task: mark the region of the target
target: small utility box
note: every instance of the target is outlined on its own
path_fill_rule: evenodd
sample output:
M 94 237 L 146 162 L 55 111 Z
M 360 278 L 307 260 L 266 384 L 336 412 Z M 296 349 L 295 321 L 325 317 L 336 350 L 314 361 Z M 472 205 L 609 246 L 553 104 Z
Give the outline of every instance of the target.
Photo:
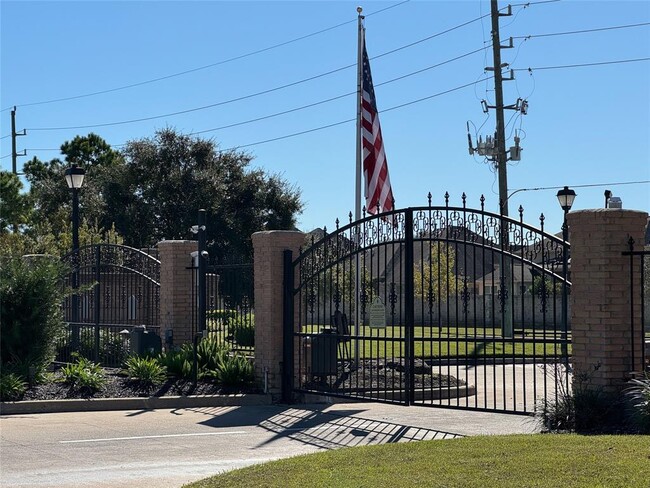
M 337 335 L 327 330 L 316 335 L 312 336 L 311 345 L 311 375 L 325 377 L 323 376 L 337 375 Z
M 135 355 L 152 354 L 159 354 L 162 350 L 161 337 L 154 332 L 148 330 L 143 326 L 139 326 L 133 328 L 130 332 L 130 352 Z

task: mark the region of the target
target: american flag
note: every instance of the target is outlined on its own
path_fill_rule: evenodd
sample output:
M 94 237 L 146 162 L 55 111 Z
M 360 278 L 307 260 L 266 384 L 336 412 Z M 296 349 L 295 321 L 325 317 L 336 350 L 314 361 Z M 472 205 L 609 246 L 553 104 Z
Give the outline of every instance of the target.
M 365 181 L 366 208 L 368 212 L 373 213 L 392 211 L 394 202 L 381 131 L 368 56 L 364 42 L 363 48 L 362 75 L 361 127 L 363 151 L 363 169 Z

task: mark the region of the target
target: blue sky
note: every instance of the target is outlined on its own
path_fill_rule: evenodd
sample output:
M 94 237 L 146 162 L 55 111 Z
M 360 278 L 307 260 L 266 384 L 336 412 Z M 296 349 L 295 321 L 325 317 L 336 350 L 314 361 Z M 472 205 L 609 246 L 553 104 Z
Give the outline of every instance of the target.
M 94 132 L 116 146 L 133 139 L 152 136 L 156 129 L 170 126 L 187 133 L 213 129 L 285 111 L 356 91 L 356 71 L 354 67 L 262 95 L 180 115 L 133 123 L 90 128 L 51 130 L 36 129 L 103 124 L 156 116 L 215 104 L 295 82 L 356 63 L 356 2 L 315 1 L 197 2 L 146 1 L 0 2 L 1 53 L 0 152 L 2 169 L 11 169 L 10 107 L 17 105 L 17 130 L 27 129 L 27 136 L 18 138 L 18 150 L 27 149 L 28 157 L 19 158 L 19 166 L 33 156 L 48 160 L 60 154 L 55 148 L 76 135 Z M 522 161 L 508 165 L 509 189 L 602 184 L 578 189 L 574 209 L 603 207 L 605 188 L 622 198 L 624 208 L 650 210 L 650 184 L 615 185 L 611 183 L 650 180 L 650 61 L 559 69 L 525 69 L 650 57 L 650 25 L 569 35 L 523 38 L 539 35 L 650 22 L 650 1 L 569 1 L 533 3 L 512 2 L 512 17 L 501 17 L 501 38 L 515 37 L 515 48 L 502 51 L 502 60 L 518 70 L 515 80 L 504 83 L 505 103 L 527 98 L 530 104 L 528 115 L 514 114 L 506 133 L 521 129 Z M 443 194 L 448 190 L 451 204 L 460 204 L 463 191 L 468 195 L 468 206 L 477 207 L 482 193 L 488 209 L 498 210 L 498 182 L 490 165 L 467 154 L 466 121 L 473 122 L 472 135 L 494 133 L 494 113 L 482 113 L 481 99 L 494 103 L 492 80 L 392 110 L 388 109 L 486 78 L 484 68 L 493 62 L 490 48 L 391 83 L 385 82 L 485 47 L 490 35 L 489 17 L 384 56 L 372 58 L 489 14 L 489 1 L 413 1 L 403 2 L 364 1 L 366 36 L 379 110 L 385 148 L 397 207 L 425 205 L 427 192 L 433 193 L 433 205 L 444 204 Z M 356 115 L 356 96 L 348 95 L 333 101 L 264 120 L 200 134 L 216 141 L 221 148 L 242 147 L 255 156 L 254 165 L 279 174 L 301 188 L 306 210 L 298 219 L 301 230 L 333 225 L 337 217 L 345 221 L 354 204 L 355 126 L 353 122 L 263 144 L 251 144 L 353 119 Z M 552 190 L 518 192 L 509 200 L 511 216 L 522 204 L 527 222 L 537 226 L 540 213 L 544 212 L 547 231 L 558 232 L 563 214 Z M 123 90 L 51 103 L 42 102 L 117 88 L 217 63 L 212 67 Z M 322 33 L 255 54 L 245 55 L 326 29 Z

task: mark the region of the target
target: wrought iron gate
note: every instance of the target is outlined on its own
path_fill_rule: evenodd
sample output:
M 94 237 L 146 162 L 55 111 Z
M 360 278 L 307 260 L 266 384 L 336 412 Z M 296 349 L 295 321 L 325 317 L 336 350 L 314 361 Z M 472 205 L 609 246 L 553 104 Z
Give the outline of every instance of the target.
M 254 310 L 254 294 L 253 263 L 238 263 L 236 264 L 212 264 L 207 266 L 206 280 L 206 325 L 208 336 L 214 338 L 234 350 L 252 355 L 254 351 L 255 323 Z M 192 285 L 193 294 L 192 305 L 192 333 L 197 332 L 198 282 L 198 269 L 193 262 Z
M 629 251 L 623 253 L 624 256 L 629 256 L 630 296 L 630 319 L 631 361 L 631 368 L 634 372 L 638 357 L 643 368 L 639 373 L 650 374 L 650 338 L 650 247 L 635 251 L 635 243 L 631 236 L 628 242 Z M 640 316 L 637 310 L 640 309 Z
M 154 251 L 146 252 L 126 246 L 111 244 L 94 244 L 80 247 L 77 251 L 64 256 L 63 261 L 69 265 L 71 270 L 65 281 L 65 286 L 74 292 L 64 300 L 64 319 L 68 324 L 68 330 L 59 345 L 57 361 L 69 361 L 73 352 L 108 366 L 121 366 L 129 350 L 128 335 L 119 333 L 143 324 L 148 329 L 159 331 L 160 272 L 160 261 L 151 255 Z
M 362 219 L 339 228 L 318 238 L 312 237 L 295 260 L 285 255 L 285 367 L 284 388 L 285 392 L 308 393 L 387 402 L 523 413 L 534 412 L 536 403 L 552 398 L 569 381 L 570 330 L 566 300 L 570 284 L 565 274 L 568 243 L 544 232 L 544 216 L 540 216 L 540 229 L 524 224 L 522 207 L 516 220 L 485 211 L 483 196 L 479 210 L 467 208 L 464 194 L 461 207 L 451 207 L 446 194 L 444 207 L 428 206 L 399 210 L 379 215 L 365 215 Z

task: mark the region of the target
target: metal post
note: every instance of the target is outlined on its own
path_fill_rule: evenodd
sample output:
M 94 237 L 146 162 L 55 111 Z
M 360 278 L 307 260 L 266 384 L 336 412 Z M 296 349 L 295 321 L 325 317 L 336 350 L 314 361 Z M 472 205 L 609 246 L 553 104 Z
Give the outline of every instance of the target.
M 567 244 L 568 240 L 568 227 L 567 218 L 568 208 L 564 210 L 564 218 L 562 227 L 563 247 L 563 259 L 562 276 L 564 281 L 562 295 L 562 329 L 563 335 L 561 345 L 561 353 L 568 366 L 568 349 L 567 345 L 568 335 L 568 248 Z
M 198 211 L 198 304 L 197 325 L 198 333 L 204 336 L 206 329 L 206 285 L 207 263 L 206 238 L 206 212 L 203 208 Z
M 71 316 L 72 322 L 72 347 L 75 352 L 79 347 L 79 336 L 80 332 L 79 327 L 79 297 L 77 291 L 79 287 L 79 206 L 78 189 L 72 188 L 72 261 L 73 265 L 72 282 L 73 293 L 71 298 L 72 308 L 72 312 Z
M 415 400 L 414 351 L 414 267 L 413 230 L 413 209 L 407 209 L 405 216 L 405 257 L 404 272 L 405 280 L 404 289 L 405 311 L 405 348 L 407 364 L 406 385 L 407 392 L 406 399 L 408 405 L 413 404 Z
M 284 250 L 283 255 L 284 281 L 283 306 L 283 353 L 282 376 L 282 401 L 290 404 L 292 400 L 294 359 L 294 308 L 293 299 L 294 279 L 292 263 L 292 250 Z

